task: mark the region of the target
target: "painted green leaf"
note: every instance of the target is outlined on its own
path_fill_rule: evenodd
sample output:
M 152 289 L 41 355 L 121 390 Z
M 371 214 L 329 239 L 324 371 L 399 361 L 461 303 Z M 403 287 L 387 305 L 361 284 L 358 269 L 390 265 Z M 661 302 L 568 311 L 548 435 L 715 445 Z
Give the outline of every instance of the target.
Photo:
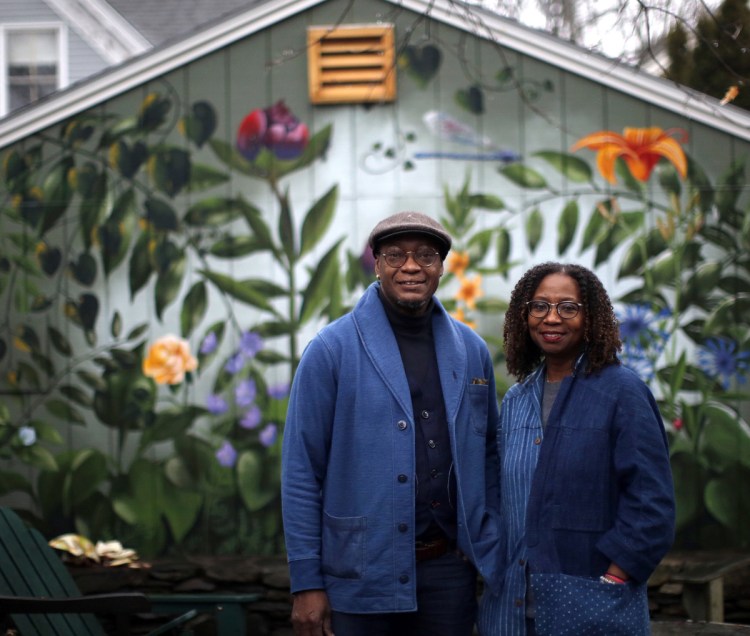
M 583 233 L 581 251 L 583 251 L 594 245 L 600 243 L 610 230 L 611 224 L 596 207 L 592 213 L 588 223 Z M 609 208 L 609 201 L 606 201 L 599 204 Z
M 175 197 L 191 180 L 191 158 L 189 153 L 179 148 L 171 147 L 162 147 L 154 150 L 147 163 L 147 170 L 154 186 L 171 197 Z
M 114 201 L 113 195 L 108 186 L 108 174 L 104 172 L 97 176 L 88 193 L 83 196 L 79 208 L 80 227 L 81 235 L 85 249 L 89 249 L 93 244 L 97 229 L 103 219 L 110 215 Z
M 629 235 L 628 230 L 621 224 L 609 225 L 609 231 L 602 237 L 597 246 L 594 263 L 598 265 L 607 261 L 611 258 L 613 252 L 619 248 L 623 241 L 625 241 Z
M 267 171 L 258 167 L 253 163 L 249 162 L 239 155 L 234 146 L 224 141 L 216 139 L 210 139 L 209 145 L 219 160 L 232 170 L 248 176 L 263 178 L 268 176 Z
M 217 227 L 234 221 L 242 217 L 243 210 L 241 202 L 237 199 L 221 197 L 212 197 L 201 200 L 190 207 L 184 218 L 185 223 L 191 226 L 198 227 L 208 226 Z
M 705 238 L 708 242 L 716 245 L 720 248 L 729 251 L 733 251 L 738 249 L 736 237 L 736 234 L 725 229 L 714 225 L 704 225 L 700 231 L 700 235 Z M 750 214 L 746 217 L 750 220 Z
M 72 277 L 80 284 L 86 286 L 90 286 L 95 282 L 97 271 L 97 263 L 95 258 L 88 252 L 81 253 L 76 261 L 70 263 L 69 267 L 69 271 Z
M 705 335 L 709 335 L 728 332 L 732 327 L 738 324 L 743 324 L 750 312 L 750 293 L 746 292 L 739 292 L 735 296 L 726 299 L 707 317 L 703 331 Z
M 114 203 L 112 212 L 108 219 L 98 228 L 98 233 L 104 271 L 107 276 L 119 266 L 128 254 L 133 234 L 137 225 L 137 203 L 135 195 L 132 189 L 128 189 L 120 195 Z
M 621 263 L 618 277 L 632 276 L 641 272 L 641 269 L 648 260 L 660 254 L 667 249 L 667 244 L 657 228 L 652 228 L 645 237 L 641 237 L 632 243 L 627 250 Z
M 186 433 L 191 427 L 197 418 L 207 413 L 204 408 L 193 405 L 169 407 L 158 412 L 154 421 L 143 432 L 140 443 L 140 450 L 142 451 L 151 445 L 158 442 L 173 439 Z
M 62 445 L 64 442 L 63 438 L 56 426 L 49 422 L 40 420 L 34 420 L 28 423 L 36 430 L 38 440 L 55 445 Z
M 93 330 L 96 324 L 99 310 L 99 299 L 94 295 L 89 293 L 85 293 L 79 296 L 79 301 L 77 305 L 78 316 L 80 323 L 84 330 L 89 331 Z
M 674 483 L 676 506 L 676 525 L 677 529 L 683 528 L 697 517 L 702 508 L 703 491 L 705 480 L 705 470 L 693 455 L 687 452 L 679 452 L 673 454 L 671 458 L 671 465 Z
M 578 201 L 572 198 L 565 206 L 558 222 L 558 239 L 557 244 L 558 252 L 561 256 L 567 251 L 574 238 L 578 223 L 579 213 Z
M 738 199 L 740 194 L 743 190 L 745 183 L 744 171 L 745 167 L 745 158 L 740 158 L 733 161 L 730 166 L 717 182 L 716 193 L 716 203 L 719 213 L 719 218 L 721 222 L 728 224 L 735 229 L 739 229 L 744 216 L 738 211 L 737 206 Z
M 92 406 L 92 401 L 91 396 L 84 392 L 79 388 L 73 385 L 65 384 L 59 387 L 61 394 L 71 401 L 77 404 L 88 408 Z
M 162 231 L 175 231 L 179 229 L 179 223 L 177 215 L 173 207 L 164 200 L 153 197 L 149 197 L 145 202 L 146 216 L 147 221 L 154 229 Z
M 74 165 L 72 157 L 65 157 L 52 167 L 45 180 L 42 187 L 44 206 L 44 214 L 41 222 L 40 235 L 43 236 L 47 231 L 55 226 L 70 204 L 73 193 L 68 181 L 68 172 Z
M 662 188 L 667 194 L 679 197 L 682 190 L 681 178 L 672 164 L 663 161 L 656 165 L 656 172 L 658 180 Z
M 156 93 L 151 93 L 146 96 L 141 104 L 137 117 L 137 126 L 142 132 L 146 132 L 154 130 L 163 124 L 172 106 L 171 100 Z
M 237 280 L 226 275 L 206 270 L 200 270 L 199 273 L 216 286 L 219 290 L 240 301 L 253 306 L 270 311 L 272 308 L 268 301 L 267 297 L 252 284 L 246 284 L 245 281 Z
M 498 196 L 487 194 L 473 194 L 469 196 L 469 206 L 492 211 L 501 211 L 506 209 L 506 206 L 503 200 Z
M 467 244 L 470 254 L 471 262 L 478 263 L 483 260 L 492 243 L 492 240 L 495 234 L 495 230 L 492 228 L 488 228 L 488 229 L 477 232 L 471 237 Z
M 289 203 L 288 190 L 282 198 L 278 226 L 279 235 L 282 247 L 290 264 L 295 262 L 296 247 L 294 225 L 292 211 Z
M 544 221 L 540 209 L 536 207 L 529 215 L 526 221 L 525 227 L 528 245 L 532 253 L 535 251 L 541 239 L 544 225 Z
M 678 307 L 678 311 L 683 311 L 692 304 L 707 310 L 711 309 L 713 302 L 710 298 L 717 287 L 721 279 L 722 267 L 721 263 L 714 261 L 706 261 L 698 267 L 693 275 L 689 277 L 683 289 Z
M 322 257 L 314 271 L 303 293 L 303 299 L 300 311 L 299 324 L 303 325 L 327 302 L 330 291 L 332 279 L 339 267 L 338 249 L 345 238 L 342 238 Z
M 211 103 L 206 101 L 198 101 L 192 104 L 189 114 L 185 116 L 180 120 L 179 127 L 182 133 L 199 148 L 212 136 L 216 129 L 217 122 L 217 118 L 215 110 Z
M 267 248 L 255 236 L 241 235 L 242 236 L 229 235 L 213 243 L 209 249 L 209 253 L 214 256 L 221 258 L 236 258 L 245 256 L 257 252 L 262 251 Z
M 523 188 L 532 189 L 541 189 L 549 186 L 542 175 L 533 169 L 519 162 L 505 166 L 498 169 L 499 172 L 513 183 Z
M 110 325 L 110 334 L 115 338 L 119 338 L 122 331 L 122 317 L 119 311 L 115 311 L 112 318 Z
M 474 115 L 480 115 L 484 113 L 484 95 L 481 86 L 477 85 L 473 85 L 465 89 L 460 89 L 456 91 L 454 98 L 457 105 L 470 113 Z
M 263 216 L 259 209 L 240 198 L 237 201 L 243 216 L 248 224 L 258 242 L 265 248 L 270 249 L 275 251 L 275 247 L 270 229 L 263 218 Z
M 96 374 L 85 370 L 77 370 L 76 374 L 85 384 L 96 391 L 102 391 L 106 390 L 106 385 L 100 374 Z
M 48 326 L 47 331 L 49 340 L 57 351 L 68 358 L 72 353 L 72 348 L 68 339 L 63 333 L 53 326 Z
M 299 257 L 303 256 L 316 246 L 329 228 L 333 219 L 338 198 L 338 185 L 334 185 L 319 199 L 312 206 L 307 213 L 303 222 L 300 239 L 300 248 Z
M 704 214 L 709 213 L 712 209 L 715 197 L 713 185 L 700 165 L 691 157 L 687 155 L 688 164 L 687 174 L 687 178 L 691 194 L 698 194 L 699 198 L 699 207 Z
M 558 171 L 568 180 L 577 183 L 586 183 L 592 181 L 593 177 L 593 173 L 591 168 L 587 162 L 573 155 L 566 153 L 550 151 L 541 151 L 532 154 L 532 156 L 539 157 L 548 163 Z
M 735 411 L 722 404 L 714 402 L 705 405 L 704 412 L 706 423 L 703 431 L 702 444 L 702 454 L 711 467 L 719 471 L 730 468 L 735 464 L 740 463 L 747 468 L 750 468 L 750 428 Z
M 750 481 L 750 469 L 739 467 L 734 468 L 709 481 L 705 490 L 705 502 L 707 510 L 725 527 L 738 531 L 746 527 L 746 523 L 750 516 L 750 490 L 746 486 Z M 737 538 L 740 541 L 746 540 L 746 536 L 739 536 L 739 531 Z
M 129 283 L 131 302 L 136 294 L 148 281 L 154 270 L 150 254 L 150 245 L 151 241 L 149 233 L 144 232 L 140 234 L 134 246 L 129 262 Z
M 64 421 L 75 424 L 86 424 L 80 413 L 67 402 L 56 399 L 52 399 L 45 402 L 45 408 L 53 415 Z
M 124 179 L 132 179 L 136 174 L 148 156 L 148 150 L 145 144 L 141 141 L 135 142 L 132 146 L 121 138 L 110 145 L 108 153 L 109 164 L 113 169 L 117 170 Z
M 205 315 L 207 308 L 207 295 L 205 283 L 202 281 L 195 282 L 184 299 L 180 316 L 181 332 L 183 337 L 189 337 L 193 331 L 200 323 Z
M 398 65 L 414 80 L 418 87 L 425 88 L 436 75 L 442 63 L 442 54 L 440 50 L 437 46 L 431 44 L 427 44 L 423 46 L 407 45 L 398 57 Z
M 193 162 L 191 166 L 190 176 L 190 180 L 185 191 L 192 193 L 201 192 L 228 182 L 230 178 L 229 174 L 204 164 L 200 164 Z
M 56 470 L 58 466 L 54 456 L 48 449 L 43 446 L 35 443 L 33 446 L 21 448 L 16 451 L 19 459 L 25 463 L 42 471 L 52 471 Z
M 178 544 L 186 537 L 198 518 L 204 498 L 201 494 L 174 487 L 169 481 L 165 480 L 163 485 L 164 489 L 164 498 L 162 511 L 166 519 L 174 541 Z
M 497 243 L 497 265 L 507 279 L 509 261 L 512 245 L 510 232 L 505 228 L 501 228 L 498 230 Z
M 236 467 L 239 493 L 248 510 L 255 512 L 269 504 L 276 496 L 276 488 L 263 488 L 264 467 L 263 459 L 258 451 L 251 450 L 240 453 Z
M 186 265 L 186 254 L 172 243 L 168 242 L 159 251 L 159 259 L 157 279 L 154 290 L 155 306 L 157 317 L 161 320 L 165 308 L 177 298 L 184 276 Z

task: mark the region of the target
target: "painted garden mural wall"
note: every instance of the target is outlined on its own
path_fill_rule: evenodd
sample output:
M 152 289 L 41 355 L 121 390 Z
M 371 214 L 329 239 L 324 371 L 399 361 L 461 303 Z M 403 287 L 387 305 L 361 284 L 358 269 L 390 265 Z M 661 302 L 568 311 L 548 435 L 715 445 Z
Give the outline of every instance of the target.
M 320 327 L 346 312 L 375 275 L 365 239 L 376 221 L 399 210 L 418 209 L 439 218 L 456 239 L 438 295 L 450 310 L 486 338 L 495 356 L 501 392 L 507 389 L 501 342 L 503 312 L 513 283 L 531 264 L 551 259 L 579 262 L 597 270 L 616 304 L 622 324 L 623 360 L 646 380 L 657 395 L 669 436 L 678 502 L 678 545 L 686 547 L 748 546 L 750 511 L 750 438 L 747 379 L 750 369 L 750 220 L 745 192 L 749 144 L 454 29 L 375 2 L 355 3 L 347 22 L 394 22 L 399 43 L 398 98 L 394 104 L 314 107 L 308 101 L 303 40 L 308 24 L 337 24 L 344 6 L 333 1 L 228 47 L 0 151 L 0 494 L 49 536 L 74 531 L 95 539 L 116 538 L 149 556 L 169 551 L 282 553 L 279 490 L 280 444 L 290 380 L 305 344 Z

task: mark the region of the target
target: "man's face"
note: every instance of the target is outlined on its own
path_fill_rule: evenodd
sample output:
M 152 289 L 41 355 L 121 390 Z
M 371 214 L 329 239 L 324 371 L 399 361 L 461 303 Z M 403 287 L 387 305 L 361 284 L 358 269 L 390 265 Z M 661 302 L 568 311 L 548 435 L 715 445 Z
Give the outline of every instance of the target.
M 423 234 L 405 234 L 393 239 L 384 241 L 380 244 L 374 270 L 380 278 L 383 297 L 393 306 L 402 312 L 417 315 L 424 313 L 439 284 L 439 280 L 443 272 L 443 263 L 438 253 L 431 266 L 420 265 L 415 258 L 416 254 L 424 250 L 428 252 L 439 252 L 437 240 Z M 386 261 L 384 254 L 404 253 L 409 252 L 405 262 L 399 267 L 391 267 Z

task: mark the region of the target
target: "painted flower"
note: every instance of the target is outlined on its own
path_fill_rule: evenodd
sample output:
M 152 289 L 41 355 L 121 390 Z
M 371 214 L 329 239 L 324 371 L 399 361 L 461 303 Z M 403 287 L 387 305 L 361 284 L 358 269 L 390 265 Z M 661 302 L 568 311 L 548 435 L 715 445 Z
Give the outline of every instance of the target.
M 171 335 L 166 335 L 153 343 L 143 363 L 143 372 L 146 376 L 151 377 L 159 384 L 166 384 L 173 385 L 181 383 L 185 378 L 186 373 L 193 371 L 197 368 L 197 359 L 191 354 L 189 343 L 184 339 Z
M 288 396 L 290 389 L 290 384 L 286 382 L 282 382 L 277 384 L 268 386 L 267 389 L 267 395 L 274 399 L 283 399 Z
M 256 405 L 252 405 L 245 413 L 240 420 L 239 425 L 243 428 L 248 430 L 257 428 L 257 426 L 262 422 L 262 414 L 260 408 Z
M 464 309 L 460 307 L 450 314 L 455 318 L 455 319 L 467 325 L 472 329 L 476 330 L 476 324 L 474 321 L 470 321 L 466 319 Z
M 221 466 L 228 467 L 232 467 L 235 465 L 237 457 L 237 452 L 229 441 L 225 440 L 215 454 L 217 460 Z
M 263 338 L 256 332 L 249 331 L 243 333 L 241 337 L 239 347 L 240 351 L 246 359 L 252 359 L 263 349 L 264 343 Z
M 597 166 L 602 176 L 611 183 L 616 183 L 615 167 L 616 159 L 622 156 L 634 178 L 644 182 L 648 180 L 652 171 L 661 158 L 665 158 L 673 164 L 679 174 L 684 178 L 687 173 L 687 160 L 681 145 L 687 138 L 683 130 L 673 129 L 665 131 L 657 126 L 647 128 L 625 128 L 622 135 L 611 131 L 598 131 L 582 138 L 572 146 L 571 150 L 576 151 L 582 148 L 586 148 L 597 151 Z M 682 139 L 678 141 L 671 136 L 678 133 L 682 133 Z
M 623 341 L 629 342 L 636 341 L 640 341 L 641 337 L 645 332 L 649 332 L 654 321 L 654 317 L 648 305 L 644 304 L 626 305 L 623 311 L 618 313 L 620 329 L 620 335 Z
M 202 342 L 199 350 L 201 354 L 206 355 L 213 353 L 216 349 L 218 345 L 218 338 L 215 332 L 211 331 L 205 337 Z
M 234 375 L 240 371 L 244 366 L 244 358 L 241 351 L 232 355 L 227 361 L 224 367 L 224 370 L 231 375 Z
M 464 301 L 469 309 L 476 309 L 476 299 L 484 295 L 481 287 L 482 279 L 481 275 L 477 274 L 472 278 L 460 278 L 460 287 L 455 296 L 456 300 Z
M 237 131 L 237 148 L 241 155 L 250 161 L 254 160 L 263 147 L 270 149 L 279 159 L 294 159 L 300 156 L 309 142 L 309 131 L 306 125 L 300 122 L 281 100 L 269 108 L 254 110 L 243 119 Z
M 263 446 L 268 447 L 272 446 L 275 442 L 277 438 L 278 434 L 278 429 L 276 425 L 272 423 L 270 423 L 260 432 L 259 436 L 259 440 Z
M 255 382 L 251 379 L 244 379 L 235 388 L 235 400 L 237 405 L 241 407 L 246 407 L 252 404 L 256 396 L 257 391 Z
M 683 421 L 681 418 L 677 418 L 673 420 L 672 425 L 674 429 L 678 431 L 682 429 L 684 425 Z
M 225 413 L 228 409 L 228 405 L 225 399 L 221 395 L 213 394 L 208 396 L 206 400 L 206 407 L 209 412 L 214 415 L 219 415 Z
M 23 446 L 32 446 L 36 442 L 37 438 L 36 430 L 32 427 L 28 426 L 23 426 L 19 428 L 18 433 L 19 438 Z
M 705 346 L 698 351 L 698 360 L 700 368 L 710 377 L 720 382 L 724 390 L 728 389 L 733 378 L 738 382 L 745 383 L 747 374 L 750 370 L 750 351 L 739 352 L 737 343 L 729 338 L 721 337 L 707 339 Z
M 448 272 L 454 274 L 460 278 L 464 276 L 464 274 L 470 263 L 470 258 L 468 252 L 453 251 L 448 255 L 446 268 Z

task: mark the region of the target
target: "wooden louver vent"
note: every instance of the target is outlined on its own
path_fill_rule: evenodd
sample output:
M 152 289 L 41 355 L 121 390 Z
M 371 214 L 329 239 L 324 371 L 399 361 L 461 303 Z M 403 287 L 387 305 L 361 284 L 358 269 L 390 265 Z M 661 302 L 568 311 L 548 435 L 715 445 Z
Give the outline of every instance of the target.
M 308 32 L 308 75 L 310 99 L 315 104 L 382 102 L 393 101 L 396 96 L 396 82 L 393 25 L 370 26 L 309 27 Z

